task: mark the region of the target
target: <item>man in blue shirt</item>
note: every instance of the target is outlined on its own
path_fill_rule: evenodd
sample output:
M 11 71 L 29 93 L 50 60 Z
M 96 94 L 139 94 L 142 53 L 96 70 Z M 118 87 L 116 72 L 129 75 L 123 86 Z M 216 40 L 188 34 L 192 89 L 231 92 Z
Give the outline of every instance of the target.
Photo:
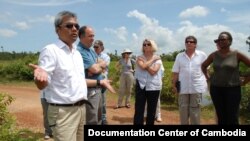
M 94 39 L 94 31 L 91 27 L 87 26 L 84 26 L 79 29 L 79 37 L 80 41 L 77 48 L 81 55 L 83 59 L 85 71 L 85 76 L 87 79 L 102 80 L 103 78 L 101 74 L 106 67 L 106 63 L 103 61 L 98 61 L 97 56 L 97 55 L 94 50 L 90 49 L 93 43 Z M 101 112 L 102 108 L 101 97 L 101 87 L 88 87 L 88 98 L 89 102 L 93 105 L 93 109 L 90 105 L 86 105 L 86 124 L 89 125 L 94 125 L 101 124 Z

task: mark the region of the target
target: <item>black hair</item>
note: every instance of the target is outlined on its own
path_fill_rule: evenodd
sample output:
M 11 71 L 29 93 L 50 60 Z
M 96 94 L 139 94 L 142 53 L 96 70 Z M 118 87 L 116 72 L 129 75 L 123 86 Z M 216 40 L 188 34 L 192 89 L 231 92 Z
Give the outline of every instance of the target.
M 193 39 L 196 45 L 197 43 L 197 38 L 195 36 L 191 35 L 190 35 L 185 38 L 185 42 L 189 39 Z
M 81 36 L 85 36 L 86 31 L 87 27 L 88 26 L 83 26 L 79 29 L 78 33 L 79 39 Z
M 230 40 L 230 45 L 231 45 L 233 41 L 233 37 L 232 37 L 231 33 L 227 32 L 228 31 L 224 31 L 220 33 L 218 38 L 219 40 L 219 37 L 223 35 L 224 34 L 226 34 L 228 37 L 229 42 Z

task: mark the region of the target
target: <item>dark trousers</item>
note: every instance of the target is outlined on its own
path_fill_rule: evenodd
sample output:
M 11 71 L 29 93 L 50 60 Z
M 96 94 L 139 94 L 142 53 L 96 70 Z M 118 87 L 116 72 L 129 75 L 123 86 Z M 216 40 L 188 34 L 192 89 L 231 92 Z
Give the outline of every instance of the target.
M 155 116 L 158 99 L 160 92 L 160 90 L 148 91 L 145 90 L 145 88 L 143 89 L 140 88 L 139 83 L 140 82 L 136 81 L 136 85 L 135 92 L 136 90 L 135 99 L 135 108 L 134 121 L 134 125 L 143 125 L 144 121 L 144 115 L 145 105 L 147 102 L 147 110 L 146 125 L 154 125 Z
M 107 111 L 106 113 L 106 88 L 102 88 L 101 92 L 102 102 L 102 123 L 106 121 L 107 120 L 106 117 L 107 119 L 106 115 Z
M 229 125 L 238 125 L 239 123 L 239 109 L 241 97 L 241 88 L 240 86 L 232 87 L 218 87 L 210 85 L 210 92 L 213 103 L 214 104 L 218 120 L 218 124 Z
M 45 135 L 50 135 L 48 136 L 52 135 L 52 131 L 50 127 L 49 128 L 48 118 L 48 114 L 47 113 L 49 104 L 46 100 L 45 98 L 41 98 L 41 102 L 43 113 L 43 120 L 45 131 Z

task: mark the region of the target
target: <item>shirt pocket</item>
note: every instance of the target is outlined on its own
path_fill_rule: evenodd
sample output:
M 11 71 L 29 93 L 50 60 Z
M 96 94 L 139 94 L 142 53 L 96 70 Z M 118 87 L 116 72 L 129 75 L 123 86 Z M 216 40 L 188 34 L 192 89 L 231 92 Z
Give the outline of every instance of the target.
M 194 108 L 196 108 L 200 106 L 201 104 L 202 99 L 202 95 L 200 94 L 192 94 L 192 97 L 194 98 L 190 99 L 190 106 Z

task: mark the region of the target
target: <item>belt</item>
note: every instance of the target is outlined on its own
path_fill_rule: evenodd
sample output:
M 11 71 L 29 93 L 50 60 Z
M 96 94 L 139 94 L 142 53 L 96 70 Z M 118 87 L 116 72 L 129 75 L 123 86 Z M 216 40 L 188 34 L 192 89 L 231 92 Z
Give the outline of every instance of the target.
M 63 104 L 49 103 L 49 104 L 53 106 L 62 106 L 66 107 L 77 106 L 82 106 L 83 104 L 87 104 L 92 107 L 90 108 L 93 108 L 93 105 L 87 100 L 81 100 L 77 102 L 72 104 Z

